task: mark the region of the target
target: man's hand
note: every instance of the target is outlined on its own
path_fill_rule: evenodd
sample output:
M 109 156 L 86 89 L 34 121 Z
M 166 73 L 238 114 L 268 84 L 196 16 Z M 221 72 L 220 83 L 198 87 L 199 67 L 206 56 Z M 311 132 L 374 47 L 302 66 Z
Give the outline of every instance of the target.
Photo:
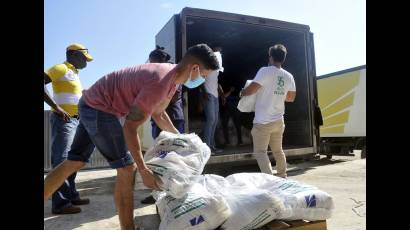
M 234 87 L 230 87 L 230 89 L 228 90 L 229 91 L 223 94 L 226 99 L 228 97 L 234 92 L 235 88 Z
M 154 174 L 150 169 L 146 168 L 139 171 L 143 180 L 144 185 L 149 188 L 152 189 L 156 190 L 161 191 L 161 190 L 159 186 L 162 183 L 160 178 L 154 175 Z
M 69 121 L 71 116 L 59 106 L 49 94 L 47 89 L 46 86 L 48 84 L 51 82 L 51 78 L 45 73 L 44 74 L 44 100 L 49 106 L 55 110 L 56 114 L 63 118 L 63 120 L 67 122 Z
M 221 95 L 221 101 L 223 106 L 225 106 L 226 102 L 226 98 L 225 95 Z
M 249 86 L 245 88 L 240 91 L 240 95 L 238 96 L 242 97 L 245 96 L 249 96 L 256 93 L 262 86 L 258 83 L 254 82 L 252 82 Z
M 55 110 L 58 115 L 64 119 L 64 121 L 68 122 L 70 121 L 70 117 L 71 117 L 69 113 L 68 113 L 59 106 L 57 105 Z

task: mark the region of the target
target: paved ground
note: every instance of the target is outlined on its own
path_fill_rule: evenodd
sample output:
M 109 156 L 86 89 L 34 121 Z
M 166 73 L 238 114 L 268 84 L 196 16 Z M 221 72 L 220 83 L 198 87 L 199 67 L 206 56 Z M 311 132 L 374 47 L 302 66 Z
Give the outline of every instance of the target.
M 335 208 L 332 218 L 328 219 L 328 230 L 361 230 L 366 228 L 366 159 L 360 159 L 360 152 L 356 152 L 355 157 L 335 157 L 331 160 L 323 158 L 305 162 L 291 162 L 289 176 L 292 179 L 316 186 L 334 196 Z M 44 207 L 44 228 L 52 230 L 62 230 L 77 229 L 86 230 L 119 229 L 119 223 L 115 208 L 112 194 L 115 180 L 115 170 L 97 170 L 80 172 L 77 177 L 77 184 L 83 197 L 87 197 L 91 199 L 90 205 L 82 206 L 83 211 L 79 214 L 69 215 L 52 215 L 50 211 L 51 201 L 47 201 Z M 134 212 L 136 225 L 142 226 L 144 230 L 157 230 L 159 223 L 159 219 L 156 213 L 155 205 L 141 205 L 140 200 L 149 194 L 148 190 L 143 189 L 139 181 L 136 185 L 136 189 L 134 197 L 135 208 Z M 220 166 L 223 170 L 218 171 L 219 174 L 228 174 L 247 171 L 246 172 L 258 171 L 257 165 L 231 167 Z M 210 168 L 208 172 L 216 172 Z

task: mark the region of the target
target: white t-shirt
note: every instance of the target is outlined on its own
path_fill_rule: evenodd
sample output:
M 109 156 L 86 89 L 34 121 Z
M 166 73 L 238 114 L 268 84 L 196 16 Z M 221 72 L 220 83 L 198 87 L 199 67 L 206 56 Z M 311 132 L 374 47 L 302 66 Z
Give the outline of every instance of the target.
M 214 53 L 216 56 L 219 63 L 220 68 L 217 70 L 211 71 L 206 79 L 204 84 L 206 91 L 216 97 L 218 97 L 218 79 L 219 71 L 223 72 L 224 70 L 223 66 L 222 65 L 222 57 L 220 52 L 214 52 Z
M 262 67 L 258 72 L 255 77 L 253 81 L 263 86 L 257 91 L 256 96 L 255 113 L 255 117 L 253 123 L 264 124 L 276 121 L 282 119 L 285 112 L 285 101 L 288 91 L 296 91 L 295 81 L 292 74 L 281 68 L 280 69 L 274 66 L 270 66 L 266 67 Z

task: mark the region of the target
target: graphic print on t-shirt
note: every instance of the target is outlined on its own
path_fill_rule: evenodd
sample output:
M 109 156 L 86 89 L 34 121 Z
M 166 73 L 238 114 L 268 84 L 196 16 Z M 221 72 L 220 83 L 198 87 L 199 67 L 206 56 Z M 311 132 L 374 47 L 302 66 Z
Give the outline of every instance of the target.
M 281 76 L 278 76 L 277 87 L 275 91 L 274 92 L 275 95 L 284 95 L 284 90 L 285 92 L 284 85 L 285 83 L 283 79 L 285 77 Z

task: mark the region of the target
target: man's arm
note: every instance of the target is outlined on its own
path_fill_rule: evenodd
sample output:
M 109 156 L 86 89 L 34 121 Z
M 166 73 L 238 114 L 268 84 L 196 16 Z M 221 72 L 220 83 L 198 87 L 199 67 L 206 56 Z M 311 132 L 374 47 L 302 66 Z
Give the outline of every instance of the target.
M 218 86 L 218 93 L 220 96 L 222 103 L 222 105 L 225 105 L 226 101 L 225 93 L 224 92 L 222 87 L 219 83 Z
M 155 111 L 152 115 L 152 117 L 155 122 L 161 130 L 170 132 L 178 134 L 179 132 L 175 127 L 169 117 L 165 110 L 167 107 L 169 103 L 169 100 L 167 100 L 160 104 L 159 108 L 158 108 L 156 113 Z
M 286 97 L 285 101 L 288 102 L 294 102 L 296 95 L 296 91 L 288 91 Z
M 236 88 L 231 86 L 228 92 L 224 93 L 225 98 L 226 97 L 229 97 L 232 93 L 232 91 L 233 93 L 235 89 Z
M 224 95 L 224 92 L 222 87 L 219 83 L 218 86 L 218 91 L 219 95 Z
M 259 84 L 255 82 L 252 82 L 251 84 L 240 92 L 240 97 L 247 96 L 249 96 L 256 93 L 262 86 Z
M 155 178 L 153 173 L 146 165 L 143 159 L 141 148 L 140 140 L 137 129 L 147 120 L 148 117 L 149 116 L 136 106 L 132 106 L 130 112 L 127 116 L 123 127 L 123 131 L 125 139 L 128 149 L 131 153 L 136 163 L 138 170 L 142 176 L 143 182 L 147 187 L 159 190 L 156 178 Z
M 57 104 L 49 94 L 46 85 L 50 83 L 51 81 L 50 77 L 45 73 L 44 74 L 44 100 L 49 106 L 55 110 L 57 114 L 61 116 L 65 121 L 69 121 L 70 117 L 70 115 L 59 106 Z
M 46 86 L 48 84 L 51 83 L 52 80 L 51 79 L 44 71 L 44 82 Z

